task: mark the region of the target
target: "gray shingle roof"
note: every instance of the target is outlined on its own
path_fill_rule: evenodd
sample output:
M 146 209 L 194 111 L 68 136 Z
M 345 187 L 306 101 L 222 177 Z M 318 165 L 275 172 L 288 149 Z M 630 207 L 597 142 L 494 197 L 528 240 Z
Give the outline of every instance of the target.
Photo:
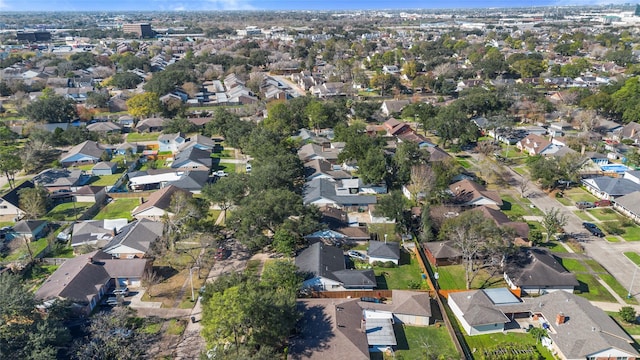
M 640 191 L 640 185 L 628 179 L 622 178 L 615 178 L 603 176 L 595 178 L 582 180 L 584 183 L 599 190 L 611 196 L 620 196 L 629 194 L 635 191 Z
M 481 290 L 474 290 L 449 294 L 449 301 L 454 301 L 462 312 L 465 320 L 469 325 L 474 326 L 485 325 L 497 323 L 506 323 L 510 320 L 499 310 L 495 306 L 488 296 Z
M 574 274 L 566 270 L 556 258 L 544 249 L 536 248 L 522 250 L 515 256 L 508 260 L 505 272 L 511 281 L 517 286 L 522 287 L 567 286 L 567 287 L 580 285 Z
M 352 195 L 340 196 L 336 195 L 335 183 L 330 180 L 321 178 L 316 178 L 306 183 L 304 193 L 304 203 L 309 204 L 322 198 L 328 199 L 340 205 L 366 205 L 375 204 L 377 200 L 375 196 L 367 195 Z
M 373 241 L 373 240 L 369 242 L 369 248 L 367 254 L 371 257 L 400 260 L 400 253 L 399 244 L 396 242 L 390 242 L 386 243 L 381 241 Z
M 301 252 L 295 259 L 296 266 L 303 272 L 304 272 L 343 283 L 345 287 L 375 287 L 376 283 L 375 276 L 372 270 L 347 270 L 343 251 L 339 248 L 332 246 L 326 245 L 321 242 L 317 242 Z
M 63 156 L 61 161 L 64 161 L 65 159 L 77 154 L 81 154 L 89 156 L 98 159 L 101 157 L 105 150 L 99 146 L 97 142 L 90 140 L 89 140 L 77 145 L 72 148 Z
M 172 168 L 176 168 L 189 162 L 195 162 L 207 167 L 211 169 L 212 163 L 211 152 L 194 147 L 189 147 L 182 151 L 176 156 L 174 161 L 171 166 Z
M 201 190 L 203 186 L 207 184 L 211 179 L 209 176 L 208 171 L 188 171 L 178 180 L 167 183 L 181 189 L 189 191 L 196 191 Z
M 35 230 L 43 224 L 47 223 L 47 221 L 43 220 L 21 220 L 15 224 L 13 228 L 14 232 L 18 233 L 19 234 L 32 234 L 34 230 Z
M 616 204 L 633 213 L 640 216 L 640 191 L 636 191 L 617 198 L 614 201 Z
M 3 200 L 8 202 L 14 206 L 19 207 L 19 191 L 26 188 L 34 188 L 35 186 L 33 182 L 27 180 L 3 196 L 2 197 Z
M 145 253 L 148 251 L 150 244 L 160 237 L 163 233 L 164 226 L 161 222 L 157 222 L 146 219 L 139 220 L 135 220 L 126 226 L 104 247 L 103 251 L 109 253 L 119 246 L 123 245 L 141 252 Z
M 453 241 L 440 241 L 438 242 L 431 242 L 423 243 L 423 247 L 427 248 L 436 259 L 455 259 L 461 257 L 461 251 L 455 247 Z

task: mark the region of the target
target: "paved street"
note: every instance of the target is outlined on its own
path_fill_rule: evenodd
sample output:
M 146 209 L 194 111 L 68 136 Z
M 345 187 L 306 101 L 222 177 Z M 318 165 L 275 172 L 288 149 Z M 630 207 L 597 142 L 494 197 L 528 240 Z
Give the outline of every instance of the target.
M 628 251 L 640 251 L 640 243 L 623 242 L 611 243 L 603 239 L 592 236 L 581 226 L 583 221 L 579 218 L 568 208 L 544 192 L 543 192 L 535 183 L 530 182 L 528 188 L 528 198 L 534 205 L 543 211 L 546 212 L 556 207 L 567 219 L 567 224 L 564 228 L 567 233 L 580 240 L 585 249 L 586 254 L 597 261 L 610 273 L 618 280 L 622 286 L 628 289 L 633 281 L 632 295 L 640 301 L 640 278 L 634 280 L 634 275 L 638 267 L 625 257 L 623 252 Z M 521 179 L 521 176 L 509 168 L 511 171 L 514 179 Z

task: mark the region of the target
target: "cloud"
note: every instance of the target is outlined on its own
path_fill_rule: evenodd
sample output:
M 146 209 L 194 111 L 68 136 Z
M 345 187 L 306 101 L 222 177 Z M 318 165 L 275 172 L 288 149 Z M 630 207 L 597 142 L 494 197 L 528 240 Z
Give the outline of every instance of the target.
M 251 4 L 249 0 L 207 0 L 207 5 L 213 10 L 253 10 L 257 8 Z
M 6 9 L 10 7 L 6 2 L 5 0 L 0 0 L 0 9 Z

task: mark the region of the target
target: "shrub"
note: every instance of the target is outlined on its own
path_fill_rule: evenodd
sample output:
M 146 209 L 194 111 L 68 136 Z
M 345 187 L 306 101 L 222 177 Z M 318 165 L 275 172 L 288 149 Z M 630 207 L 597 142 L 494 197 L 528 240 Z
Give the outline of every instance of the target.
M 625 230 L 616 224 L 612 223 L 602 223 L 602 227 L 610 234 L 613 235 L 621 235 L 625 233 Z
M 421 285 L 421 282 L 417 280 L 410 280 L 408 283 L 408 288 L 411 289 L 420 289 Z
M 396 266 L 396 264 L 395 263 L 391 261 L 386 261 L 388 262 L 384 262 L 382 266 L 385 268 L 395 268 Z
M 625 306 L 620 309 L 618 313 L 622 320 L 628 323 L 635 323 L 637 316 L 636 312 L 634 308 L 630 306 Z

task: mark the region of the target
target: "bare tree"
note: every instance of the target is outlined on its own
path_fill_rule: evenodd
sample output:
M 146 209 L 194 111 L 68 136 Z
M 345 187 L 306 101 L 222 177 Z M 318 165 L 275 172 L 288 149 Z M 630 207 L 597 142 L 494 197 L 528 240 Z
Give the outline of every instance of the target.
M 430 166 L 426 165 L 416 165 L 411 168 L 410 181 L 409 185 L 407 187 L 412 198 L 410 199 L 420 203 L 420 197 L 423 197 L 426 203 L 431 196 L 431 193 L 436 183 L 436 175 Z
M 529 179 L 524 176 L 521 175 L 520 182 L 519 180 L 518 187 L 520 192 L 521 198 L 524 198 L 528 189 L 529 185 Z
M 154 272 L 153 268 L 148 268 L 144 273 L 142 279 L 141 278 L 143 285 L 147 287 L 147 293 L 151 299 L 152 295 L 152 290 L 153 286 L 161 282 L 162 280 L 161 276 L 155 271 Z
M 544 242 L 549 242 L 552 235 L 562 231 L 563 227 L 566 225 L 567 221 L 565 214 L 562 214 L 558 208 L 551 208 L 543 217 L 541 224 L 546 231 L 546 241 Z

